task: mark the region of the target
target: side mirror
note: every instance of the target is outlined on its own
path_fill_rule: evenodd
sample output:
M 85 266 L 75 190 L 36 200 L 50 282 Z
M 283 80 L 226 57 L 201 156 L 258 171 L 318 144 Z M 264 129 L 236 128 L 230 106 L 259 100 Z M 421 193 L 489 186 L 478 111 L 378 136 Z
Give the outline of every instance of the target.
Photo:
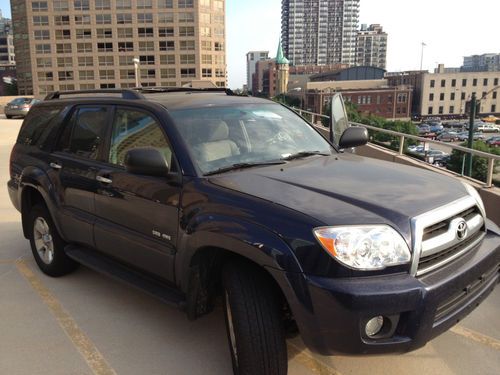
M 339 145 L 340 139 L 345 130 L 349 127 L 349 124 L 345 106 L 344 101 L 341 94 L 337 92 L 332 98 L 330 105 L 331 105 L 330 122 L 330 141 L 334 144 Z
M 339 149 L 346 149 L 361 146 L 367 144 L 368 140 L 368 132 L 366 128 L 353 126 L 346 129 L 343 133 L 340 139 L 339 144 Z
M 165 177 L 169 174 L 169 166 L 165 157 L 158 149 L 149 147 L 144 147 L 142 148 L 135 148 L 128 151 L 125 156 L 125 166 L 128 172 L 141 175 Z

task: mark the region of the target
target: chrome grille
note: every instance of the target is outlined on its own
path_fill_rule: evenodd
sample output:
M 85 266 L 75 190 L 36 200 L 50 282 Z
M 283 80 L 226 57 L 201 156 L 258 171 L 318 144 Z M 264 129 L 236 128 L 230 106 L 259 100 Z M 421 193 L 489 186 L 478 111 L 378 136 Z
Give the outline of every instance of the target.
M 413 253 L 412 274 L 420 276 L 440 268 L 471 250 L 481 242 L 485 234 L 485 223 L 483 215 L 473 197 L 468 196 L 459 200 L 412 219 L 413 239 Z

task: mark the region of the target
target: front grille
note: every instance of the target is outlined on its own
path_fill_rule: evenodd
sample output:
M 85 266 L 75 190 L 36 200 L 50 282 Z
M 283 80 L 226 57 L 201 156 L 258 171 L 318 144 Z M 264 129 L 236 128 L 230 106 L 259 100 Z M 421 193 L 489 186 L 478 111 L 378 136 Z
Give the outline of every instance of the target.
M 475 215 L 480 214 L 480 212 L 477 206 L 475 206 L 461 212 L 460 213 L 440 222 L 425 228 L 423 234 L 422 241 L 425 241 L 440 235 L 444 233 L 449 230 L 449 226 L 452 221 L 457 218 L 462 218 L 467 221 Z
M 490 286 L 492 281 L 497 277 L 500 270 L 500 265 L 498 265 L 468 285 L 459 292 L 442 302 L 437 308 L 434 320 L 435 325 L 439 324 L 440 321 L 449 317 L 463 306 L 467 304 L 467 302 L 473 299 L 484 292 Z

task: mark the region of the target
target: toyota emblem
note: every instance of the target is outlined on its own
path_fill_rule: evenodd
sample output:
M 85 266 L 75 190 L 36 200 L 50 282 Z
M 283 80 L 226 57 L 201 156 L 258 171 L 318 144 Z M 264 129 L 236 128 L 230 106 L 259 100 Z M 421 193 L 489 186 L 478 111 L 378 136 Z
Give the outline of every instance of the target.
M 463 240 L 467 235 L 467 232 L 468 228 L 467 223 L 463 220 L 459 222 L 457 226 L 457 237 L 459 240 Z

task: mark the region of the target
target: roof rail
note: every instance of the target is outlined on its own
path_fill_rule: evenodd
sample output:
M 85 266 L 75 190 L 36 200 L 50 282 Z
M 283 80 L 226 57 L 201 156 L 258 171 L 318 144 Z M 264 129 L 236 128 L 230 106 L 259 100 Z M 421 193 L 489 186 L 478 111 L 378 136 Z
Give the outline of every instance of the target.
M 223 92 L 228 93 L 229 89 L 223 88 L 198 88 L 184 87 L 156 86 L 154 87 L 148 87 L 134 88 L 134 90 L 138 90 L 139 92 L 148 93 L 158 93 L 179 92 Z
M 96 89 L 92 90 L 86 90 L 64 91 L 62 92 L 58 91 L 52 92 L 47 95 L 44 100 L 52 100 L 59 99 L 63 96 L 73 95 L 90 94 L 97 94 L 95 95 L 104 94 L 121 94 L 122 99 L 127 99 L 131 100 L 144 99 L 144 97 L 141 93 L 134 89 Z

